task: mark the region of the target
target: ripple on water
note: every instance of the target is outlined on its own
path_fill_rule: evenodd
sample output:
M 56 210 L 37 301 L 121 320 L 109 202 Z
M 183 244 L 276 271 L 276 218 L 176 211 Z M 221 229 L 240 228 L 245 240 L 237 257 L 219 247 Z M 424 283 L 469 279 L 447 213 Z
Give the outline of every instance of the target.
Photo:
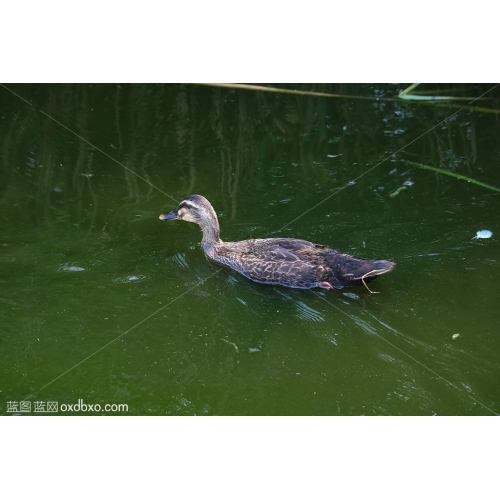
M 187 268 L 185 269 L 189 268 L 189 266 L 185 259 L 185 254 L 179 253 L 178 253 L 173 256 L 173 260 L 182 267 Z
M 239 302 L 245 306 L 247 306 L 247 303 L 242 299 L 240 297 L 236 297 L 236 298 Z
M 388 354 L 382 352 L 378 354 L 378 357 L 387 362 L 393 363 L 397 360 L 396 359 Z
M 318 322 L 325 321 L 321 313 L 313 309 L 302 302 L 298 300 L 295 304 L 297 309 L 297 315 L 299 318 L 311 321 Z
M 226 282 L 231 285 L 234 285 L 238 283 L 238 281 L 233 275 L 229 274 L 227 274 L 226 278 Z
M 64 272 L 80 272 L 86 270 L 82 267 L 80 267 L 75 265 L 69 264 L 65 264 L 59 268 L 59 271 Z
M 363 329 L 366 332 L 373 335 L 377 335 L 377 331 L 375 327 L 370 324 L 359 317 L 354 316 L 353 319 L 357 325 Z
M 126 277 L 114 279 L 113 282 L 116 283 L 128 283 L 142 281 L 146 279 L 146 276 L 142 275 L 132 275 Z

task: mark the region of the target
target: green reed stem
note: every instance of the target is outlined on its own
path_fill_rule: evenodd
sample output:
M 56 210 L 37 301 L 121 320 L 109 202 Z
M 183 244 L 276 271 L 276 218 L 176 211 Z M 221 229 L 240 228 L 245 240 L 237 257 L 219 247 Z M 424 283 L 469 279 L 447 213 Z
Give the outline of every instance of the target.
M 476 180 L 469 177 L 436 167 L 434 167 L 427 165 L 406 160 L 402 162 L 419 168 L 436 172 L 442 174 L 457 178 L 492 190 L 500 193 L 500 189 L 485 183 Z

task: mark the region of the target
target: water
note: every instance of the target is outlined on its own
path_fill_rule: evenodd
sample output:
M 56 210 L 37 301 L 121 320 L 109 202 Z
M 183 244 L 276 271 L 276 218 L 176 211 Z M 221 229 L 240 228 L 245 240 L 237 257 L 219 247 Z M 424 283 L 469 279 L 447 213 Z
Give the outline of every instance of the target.
M 35 402 L 127 404 L 129 409 L 116 414 L 222 415 L 489 415 L 500 412 L 498 193 L 465 181 L 410 167 L 404 159 L 449 170 L 500 187 L 499 115 L 463 110 L 382 164 L 377 164 L 425 132 L 457 109 L 394 101 L 343 100 L 183 85 L 14 85 L 9 88 L 33 103 L 33 107 L 0 87 L 1 186 L 0 357 L 0 412 L 29 395 L 33 416 Z M 223 240 L 273 236 L 296 237 L 336 247 L 355 256 L 395 260 L 397 268 L 370 285 L 372 296 L 363 288 L 311 292 L 257 284 L 207 261 L 201 252 L 199 227 L 184 222 L 160 222 L 157 215 L 171 210 L 185 195 L 201 193 L 211 201 L 219 216 Z M 393 97 L 405 85 L 308 85 L 299 88 L 324 92 Z M 478 95 L 489 87 L 466 88 L 461 95 Z M 493 233 L 491 238 L 474 238 L 482 229 Z M 75 132 L 82 141 L 40 110 Z

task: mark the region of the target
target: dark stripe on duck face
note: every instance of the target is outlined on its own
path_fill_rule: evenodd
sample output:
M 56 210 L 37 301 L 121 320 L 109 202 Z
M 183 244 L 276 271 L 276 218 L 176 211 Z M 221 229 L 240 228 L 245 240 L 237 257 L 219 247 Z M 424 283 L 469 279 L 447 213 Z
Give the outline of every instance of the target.
M 177 206 L 177 210 L 179 210 L 183 208 L 199 210 L 200 208 L 199 206 L 190 201 L 182 201 L 178 207 Z

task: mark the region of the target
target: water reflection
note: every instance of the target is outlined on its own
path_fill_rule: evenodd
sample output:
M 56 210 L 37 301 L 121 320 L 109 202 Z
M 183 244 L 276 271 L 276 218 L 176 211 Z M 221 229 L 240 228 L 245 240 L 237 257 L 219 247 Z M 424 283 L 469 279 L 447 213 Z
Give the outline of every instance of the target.
M 37 214 L 48 224 L 53 216 L 50 208 L 76 198 L 78 224 L 89 217 L 88 198 L 93 198 L 94 218 L 97 204 L 92 185 L 107 183 L 102 175 L 104 158 L 99 158 L 98 178 L 94 177 L 95 149 L 84 141 L 89 141 L 125 165 L 127 169 L 107 165 L 109 180 L 123 182 L 124 194 L 139 203 L 151 196 L 153 188 L 136 177 L 137 173 L 163 190 L 182 196 L 200 189 L 197 170 L 203 169 L 210 157 L 219 164 L 216 185 L 231 221 L 236 218 L 239 187 L 244 183 L 247 194 L 264 185 L 277 186 L 276 182 L 268 182 L 269 173 L 275 179 L 283 178 L 283 168 L 293 187 L 314 186 L 332 188 L 345 185 L 363 168 L 406 145 L 410 138 L 394 139 L 423 127 L 430 130 L 438 113 L 435 108 L 414 109 L 405 102 L 374 103 L 321 99 L 310 97 L 286 97 L 216 88 L 212 89 L 185 85 L 172 86 L 142 85 L 47 85 L 43 86 L 15 86 L 15 91 L 37 100 L 37 107 L 72 130 L 84 140 L 69 136 L 69 132 L 49 118 L 4 91 L 1 96 L 8 113 L 14 115 L 8 127 L 4 120 L 4 168 L 8 182 L 13 174 L 25 189 L 31 184 Z M 482 172 L 484 164 L 472 171 L 478 157 L 476 114 L 468 112 L 442 123 L 441 130 L 434 129 L 403 154 L 408 157 L 425 155 L 431 165 L 464 170 L 471 176 Z M 382 151 L 372 130 L 384 126 L 383 133 L 392 136 Z M 97 116 L 112 117 L 113 128 L 104 130 L 103 123 Z M 346 90 L 353 93 L 353 89 L 313 86 L 315 91 Z M 341 163 L 333 171 L 327 157 Z M 364 90 L 380 95 L 380 90 L 373 86 Z M 200 145 L 211 144 L 207 151 L 200 151 Z M 392 192 L 399 187 L 386 186 Z M 164 133 L 173 127 L 174 134 Z

